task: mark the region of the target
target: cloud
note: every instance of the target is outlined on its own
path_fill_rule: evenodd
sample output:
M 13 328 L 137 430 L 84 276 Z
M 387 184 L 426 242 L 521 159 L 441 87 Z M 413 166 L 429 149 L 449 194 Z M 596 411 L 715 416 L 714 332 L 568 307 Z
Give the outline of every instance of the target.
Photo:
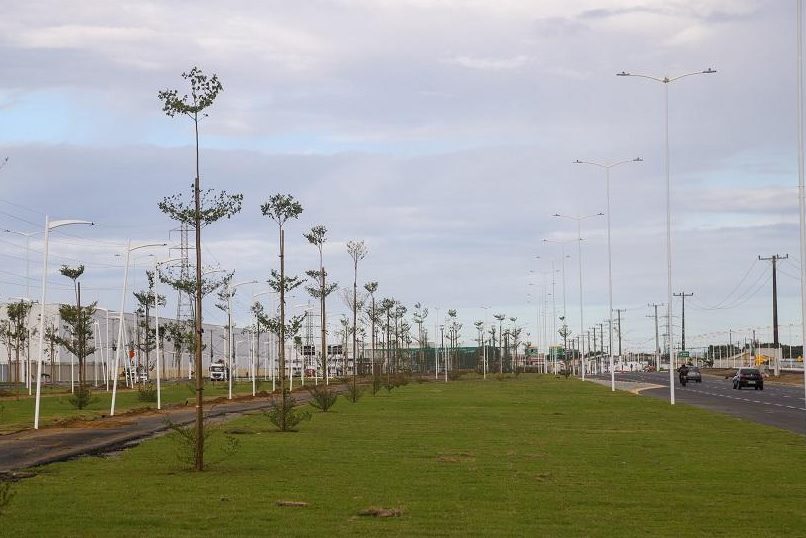
M 525 66 L 529 60 L 528 56 L 522 55 L 505 58 L 481 58 L 465 56 L 460 56 L 448 59 L 446 63 L 454 64 L 471 69 L 486 71 L 506 71 L 519 69 Z

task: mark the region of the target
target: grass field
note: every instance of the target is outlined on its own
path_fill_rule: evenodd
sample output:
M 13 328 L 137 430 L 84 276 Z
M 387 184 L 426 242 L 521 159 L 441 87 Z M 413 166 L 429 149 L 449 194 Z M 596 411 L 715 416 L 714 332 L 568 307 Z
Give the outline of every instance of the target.
M 111 390 L 97 389 L 93 390 L 94 401 L 82 410 L 75 409 L 69 401 L 70 393 L 62 388 L 57 391 L 49 388 L 42 393 L 40 408 L 40 423 L 44 426 L 76 419 L 89 419 L 109 414 L 111 403 Z M 33 427 L 35 398 L 28 395 L 26 390 L 19 400 L 12 396 L 3 397 L 0 401 L 0 433 L 15 431 Z M 194 400 L 195 394 L 192 382 L 183 382 L 162 383 L 162 405 L 182 404 L 187 400 Z M 156 408 L 156 402 L 146 402 L 138 400 L 138 391 L 119 386 L 116 398 L 116 413 L 138 408 Z M 212 399 L 228 395 L 228 385 L 224 382 L 213 383 L 207 382 L 205 386 L 205 398 Z M 251 382 L 233 383 L 233 395 L 251 395 Z M 271 390 L 271 382 L 263 382 L 258 390 Z
M 40 468 L 38 476 L 14 484 L 16 495 L 0 519 L 4 535 L 69 536 L 415 536 L 803 536 L 806 532 L 806 514 L 802 508 L 806 484 L 806 444 L 802 436 L 681 405 L 676 406 L 578 381 L 523 375 L 516 379 L 415 384 L 363 397 L 356 405 L 341 399 L 330 413 L 318 413 L 296 433 L 274 433 L 263 416 L 243 417 L 222 426 L 241 442 L 239 451 L 200 474 L 181 470 L 175 458 L 177 442 L 165 436 L 114 456 L 87 458 Z M 400 509 L 401 517 L 379 518 L 358 516 L 369 507 Z M 304 501 L 308 507 L 279 507 L 277 500 Z

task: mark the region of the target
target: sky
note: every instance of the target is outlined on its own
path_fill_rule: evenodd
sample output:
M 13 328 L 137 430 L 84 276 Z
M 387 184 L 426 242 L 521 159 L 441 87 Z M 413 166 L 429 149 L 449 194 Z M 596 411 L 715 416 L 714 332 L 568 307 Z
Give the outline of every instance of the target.
M 236 323 L 247 324 L 250 295 L 264 292 L 269 271 L 278 265 L 277 226 L 260 214 L 260 205 L 275 193 L 292 194 L 305 207 L 302 216 L 286 226 L 287 267 L 293 275 L 318 266 L 318 253 L 301 235 L 318 223 L 329 228 L 324 257 L 330 276 L 342 287 L 352 286 L 353 273 L 345 242 L 363 239 L 370 251 L 358 268 L 358 282 L 379 281 L 378 296 L 396 298 L 411 311 L 418 301 L 430 309 L 426 324 L 431 329 L 456 308 L 466 344 L 477 336 L 472 322 L 504 313 L 539 343 L 564 311 L 573 335 L 580 333 L 579 245 L 575 221 L 552 215 L 584 216 L 607 212 L 605 171 L 574 160 L 609 163 L 641 157 L 609 171 L 613 307 L 621 309 L 624 350 L 651 351 L 655 343 L 651 303 L 667 303 L 664 85 L 645 78 L 614 76 L 620 71 L 664 77 L 716 68 L 717 73 L 684 78 L 668 85 L 674 292 L 686 292 L 686 334 L 688 347 L 745 339 L 755 329 L 761 339 L 771 339 L 771 263 L 757 258 L 780 254 L 778 279 L 781 338 L 784 344 L 799 338 L 800 310 L 796 116 L 796 3 L 792 1 L 413 0 L 205 1 L 56 1 L 4 2 L 0 33 L 0 158 L 9 157 L 0 174 L 0 228 L 26 233 L 42 231 L 45 216 L 91 220 L 97 225 L 60 228 L 51 235 L 48 301 L 69 301 L 72 289 L 57 266 L 84 263 L 83 295 L 110 308 L 119 308 L 125 244 L 176 242 L 175 224 L 156 207 L 162 197 L 188 191 L 194 175 L 193 125 L 186 117 L 167 118 L 156 95 L 162 89 L 188 90 L 180 74 L 195 66 L 219 76 L 224 88 L 200 125 L 202 187 L 244 194 L 242 213 L 204 229 L 204 265 L 235 271 L 235 281 L 261 281 L 240 288 L 234 303 Z M 581 230 L 584 331 L 608 318 L 607 217 L 585 218 Z M 42 238 L 0 234 L 0 299 L 41 294 Z M 129 288 L 142 289 L 145 269 L 170 251 L 157 248 L 135 251 Z M 348 310 L 338 292 L 328 300 L 335 317 Z M 205 306 L 206 321 L 226 320 L 210 299 Z M 675 341 L 679 340 L 682 304 L 674 299 Z M 310 300 L 301 288 L 288 304 L 297 310 Z

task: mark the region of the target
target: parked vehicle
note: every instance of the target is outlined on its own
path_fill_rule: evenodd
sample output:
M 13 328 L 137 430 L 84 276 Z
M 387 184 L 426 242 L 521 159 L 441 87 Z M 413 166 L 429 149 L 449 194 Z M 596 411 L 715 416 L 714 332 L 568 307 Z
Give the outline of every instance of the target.
M 739 368 L 732 380 L 733 385 L 733 389 L 741 390 L 742 387 L 752 387 L 756 390 L 763 390 L 764 383 L 762 374 L 758 368 L 754 368 L 742 367 L 744 368 Z
M 687 376 L 687 380 L 699 383 L 703 382 L 702 381 L 702 375 L 699 369 L 699 367 L 695 366 L 689 366 Z
M 228 369 L 222 360 L 217 361 L 219 362 L 212 363 L 209 367 L 209 377 L 211 381 L 226 381 L 229 377 L 229 373 Z

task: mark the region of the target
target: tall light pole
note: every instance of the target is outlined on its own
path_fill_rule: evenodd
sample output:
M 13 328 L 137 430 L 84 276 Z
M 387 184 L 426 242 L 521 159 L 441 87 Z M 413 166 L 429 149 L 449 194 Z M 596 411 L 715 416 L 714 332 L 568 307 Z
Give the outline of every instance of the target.
M 482 326 L 482 346 L 483 379 L 487 380 L 486 379 L 487 369 L 487 347 L 485 343 L 485 332 L 488 322 L 489 306 L 480 306 L 485 312 L 485 317 L 484 322 Z
M 228 366 L 229 370 L 228 375 L 228 399 L 232 400 L 232 383 L 234 338 L 232 330 L 231 298 L 235 293 L 238 287 L 249 284 L 255 284 L 259 281 L 253 280 L 249 281 L 244 281 L 236 283 L 237 284 L 227 286 L 227 306 L 228 328 L 228 343 L 227 347 L 228 355 Z
M 49 247 L 49 231 L 60 227 L 70 225 L 95 225 L 91 222 L 82 220 L 60 220 L 50 221 L 48 216 L 45 217 L 43 267 L 40 312 L 39 343 L 39 357 L 37 363 L 37 375 L 35 404 L 34 425 L 35 430 L 39 428 L 40 401 L 41 399 L 41 385 L 42 367 L 44 348 L 44 327 L 47 286 L 48 257 Z
M 584 333 L 583 286 L 582 255 L 581 221 L 600 216 L 604 216 L 604 213 L 600 212 L 595 214 L 577 216 L 565 215 L 555 212 L 554 217 L 570 219 L 576 221 L 578 234 L 577 240 L 578 244 L 578 261 L 580 313 L 580 338 Z M 582 374 L 582 380 L 585 381 L 586 367 L 584 353 L 584 345 L 580 345 L 580 349 Z
M 668 323 L 667 327 L 669 344 L 670 404 L 675 405 L 674 371 L 675 357 L 673 342 L 672 321 L 672 262 L 671 239 L 671 190 L 670 167 L 669 118 L 669 87 L 671 83 L 686 77 L 704 74 L 713 74 L 717 71 L 711 67 L 704 70 L 671 77 L 667 76 L 661 77 L 643 74 L 634 74 L 623 71 L 616 76 L 625 77 L 638 77 L 662 83 L 664 88 L 665 114 L 665 164 L 666 186 L 666 209 L 667 285 L 667 301 Z
M 800 240 L 801 274 L 801 334 L 802 350 L 806 350 L 806 263 L 802 262 L 806 259 L 806 187 L 804 183 L 804 153 L 803 130 L 803 29 L 802 21 L 803 19 L 802 0 L 797 0 L 797 7 L 797 130 L 799 191 L 798 189 L 799 207 Z M 804 391 L 806 396 L 806 360 L 804 360 Z M 806 352 L 802 352 L 802 356 L 806 358 Z
M 608 259 L 609 321 L 609 346 L 608 350 L 609 358 L 609 368 L 611 376 L 611 391 L 615 391 L 615 379 L 613 363 L 612 342 L 613 336 L 612 332 L 613 328 L 613 302 L 612 267 L 611 216 L 610 183 L 610 169 L 625 164 L 633 162 L 641 162 L 644 160 L 640 156 L 633 159 L 629 159 L 615 162 L 600 162 L 576 160 L 573 164 L 585 164 L 595 166 L 604 169 L 606 174 L 606 201 L 607 205 L 606 214 L 607 215 Z
M 25 288 L 25 297 L 30 299 L 30 237 L 43 233 L 42 231 L 28 232 L 21 232 L 9 229 L 2 230 L 7 233 L 10 233 L 21 236 L 25 238 L 26 259 Z
M 182 261 L 182 258 L 172 258 L 159 261 L 154 257 L 154 268 L 155 278 L 153 294 L 154 298 L 155 326 L 156 354 L 157 388 L 157 409 L 161 410 L 161 353 L 159 323 L 159 295 L 156 290 L 157 283 L 160 281 L 159 276 L 159 266 L 173 262 Z M 108 389 L 108 374 L 107 377 L 107 391 Z M 108 321 L 107 323 L 107 333 L 108 331 Z
M 124 318 L 126 298 L 129 264 L 132 251 L 147 248 L 167 246 L 167 243 L 152 243 L 139 245 L 132 247 L 131 240 L 128 240 L 125 257 L 124 274 L 121 297 L 120 320 L 118 331 L 117 345 L 115 351 L 114 367 L 112 372 L 113 378 L 113 388 L 111 401 L 110 416 L 114 416 L 116 399 L 120 354 L 123 343 Z

